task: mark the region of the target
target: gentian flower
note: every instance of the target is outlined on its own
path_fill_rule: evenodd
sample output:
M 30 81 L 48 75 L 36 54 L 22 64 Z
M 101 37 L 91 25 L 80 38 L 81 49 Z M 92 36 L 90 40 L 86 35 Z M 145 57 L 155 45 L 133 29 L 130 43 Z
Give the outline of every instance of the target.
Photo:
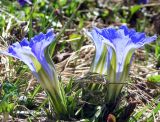
M 95 45 L 96 49 L 96 51 L 91 68 L 91 72 L 93 72 L 101 74 L 106 75 L 107 81 L 111 82 L 110 83 L 107 89 L 108 89 L 107 94 L 107 102 L 111 102 L 115 101 L 121 90 L 125 82 L 128 75 L 129 70 L 129 66 L 131 62 L 131 59 L 133 54 L 136 49 L 141 47 L 145 44 L 150 43 L 158 38 L 157 37 L 156 35 L 155 35 L 151 37 L 148 37 L 143 33 L 136 32 L 134 29 L 128 29 L 126 25 L 125 27 L 124 25 L 120 27 L 119 28 L 119 29 L 110 28 L 106 28 L 100 29 L 95 27 L 91 32 L 87 32 L 87 34 L 93 41 Z
M 137 3 L 140 4 L 145 4 L 149 3 L 149 0 L 138 0 Z
M 31 6 L 32 2 L 29 0 L 18 0 L 18 3 L 22 6 L 24 6 L 26 4 L 30 4 Z
M 22 61 L 26 64 L 27 64 L 29 68 L 32 72 L 35 77 L 37 78 L 40 83 L 42 88 L 44 88 L 44 89 L 48 95 L 52 106 L 57 117 L 59 117 L 64 115 L 67 113 L 66 102 L 63 89 L 58 79 L 58 76 L 55 70 L 54 64 L 53 63 L 50 57 L 48 52 L 49 48 L 48 47 L 51 42 L 54 41 L 55 37 L 55 35 L 52 30 L 50 30 L 45 34 L 41 33 L 38 35 L 37 35 L 30 39 L 30 41 L 28 41 L 25 37 L 21 42 L 17 42 L 13 44 L 10 46 L 9 47 L 7 51 L 0 51 L 0 53 L 16 58 Z

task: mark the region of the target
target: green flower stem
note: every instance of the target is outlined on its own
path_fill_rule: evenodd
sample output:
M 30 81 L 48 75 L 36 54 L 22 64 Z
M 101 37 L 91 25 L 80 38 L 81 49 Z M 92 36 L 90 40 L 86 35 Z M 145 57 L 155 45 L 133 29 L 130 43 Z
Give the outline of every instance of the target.
M 107 104 L 115 103 L 117 99 L 117 98 L 119 95 L 121 91 L 121 89 L 122 89 L 124 84 L 118 84 L 114 83 L 116 84 L 108 84 L 107 88 L 107 92 L 106 97 L 105 99 Z
M 38 74 L 38 79 L 40 82 L 42 88 L 44 89 L 48 96 L 52 106 L 54 112 L 55 112 L 57 120 L 58 119 L 63 119 L 68 117 L 69 112 L 67 111 L 66 98 L 65 94 L 64 93 L 64 89 L 58 79 L 58 74 L 56 73 L 54 65 L 50 57 L 47 53 L 48 53 L 48 47 L 45 52 L 45 56 L 48 63 L 48 64 L 52 70 L 53 79 L 50 78 L 41 65 L 34 57 L 30 56 L 32 58 L 35 68 L 36 66 L 36 71 Z
M 114 83 L 115 84 L 109 84 L 108 88 L 107 89 L 107 96 L 106 94 L 107 98 L 106 99 L 107 103 L 114 102 L 115 102 L 115 101 L 119 95 L 121 91 L 121 90 L 123 87 L 124 83 L 126 80 L 128 75 L 130 62 L 134 51 L 134 49 L 133 49 L 129 51 L 124 64 L 124 69 L 122 73 L 121 72 L 121 77 L 117 79 L 119 79 L 119 81 L 114 81 L 116 80 L 112 78 L 114 78 L 117 76 L 111 77 L 109 77 L 109 79 L 110 83 Z M 112 76 L 114 75 L 110 75 L 108 76 Z M 113 69 L 115 69 L 114 67 Z
M 42 71 L 44 70 L 40 70 L 39 75 L 42 77 L 39 79 L 44 79 L 40 81 L 41 86 L 43 87 L 46 92 L 48 96 L 50 101 L 53 108 L 54 113 L 55 111 L 56 117 L 57 119 L 61 119 L 69 117 L 67 116 L 68 114 L 67 107 L 65 97 L 63 94 L 62 88 L 63 89 L 62 87 L 61 89 L 62 86 L 58 80 L 59 79 L 55 76 L 54 76 L 54 80 L 52 81 L 48 81 L 50 80 L 46 78 L 45 74 L 46 73 Z M 55 73 L 53 74 L 55 75 Z

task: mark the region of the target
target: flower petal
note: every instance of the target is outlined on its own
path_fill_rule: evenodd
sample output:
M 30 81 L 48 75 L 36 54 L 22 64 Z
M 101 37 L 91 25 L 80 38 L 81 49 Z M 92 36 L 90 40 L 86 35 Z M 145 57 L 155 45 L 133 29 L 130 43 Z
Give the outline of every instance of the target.
M 33 3 L 29 0 L 18 0 L 19 4 L 22 6 L 24 6 L 27 2 L 27 4 L 31 4 Z
M 31 46 L 30 44 L 32 51 L 38 60 L 42 65 L 42 66 L 49 75 L 52 80 L 53 78 L 52 69 L 50 67 L 46 59 L 45 55 L 45 51 L 48 45 L 54 40 L 55 36 L 56 35 L 54 35 L 52 30 L 50 30 L 46 33 L 48 34 L 44 34 L 42 33 L 37 36 L 35 36 L 35 37 L 31 39 Z

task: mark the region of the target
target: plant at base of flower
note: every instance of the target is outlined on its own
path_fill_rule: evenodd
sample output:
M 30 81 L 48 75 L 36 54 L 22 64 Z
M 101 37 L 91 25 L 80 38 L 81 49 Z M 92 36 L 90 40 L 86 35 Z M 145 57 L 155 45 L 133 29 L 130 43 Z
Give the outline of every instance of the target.
M 145 33 L 141 33 L 137 32 L 133 29 L 128 29 L 125 25 L 118 28 L 120 29 L 108 28 L 101 29 L 97 28 L 94 28 L 91 32 L 87 32 L 87 34 L 93 41 L 95 45 L 96 49 L 95 57 L 94 57 L 91 68 L 91 72 L 100 73 L 98 74 L 106 75 L 106 78 L 109 83 L 107 87 L 106 99 L 107 103 L 114 103 L 119 95 L 128 75 L 129 70 L 129 66 L 131 62 L 131 59 L 133 54 L 136 49 L 141 47 L 145 44 L 149 43 L 157 39 L 157 35 L 150 37 L 146 37 Z
M 10 46 L 7 51 L 0 51 L 0 53 L 16 58 L 22 61 L 26 64 L 27 64 L 30 69 L 35 77 L 37 78 L 40 83 L 42 88 L 44 88 L 44 89 L 48 95 L 50 101 L 54 111 L 57 118 L 65 118 L 68 113 L 66 103 L 66 97 L 64 93 L 64 90 L 60 82 L 59 82 L 57 73 L 56 73 L 54 65 L 49 55 L 48 51 L 48 47 L 51 42 L 55 40 L 55 35 L 52 30 L 49 30 L 46 34 L 40 33 L 40 34 L 35 36 L 29 41 L 25 38 L 20 42 L 21 43 L 17 42 Z

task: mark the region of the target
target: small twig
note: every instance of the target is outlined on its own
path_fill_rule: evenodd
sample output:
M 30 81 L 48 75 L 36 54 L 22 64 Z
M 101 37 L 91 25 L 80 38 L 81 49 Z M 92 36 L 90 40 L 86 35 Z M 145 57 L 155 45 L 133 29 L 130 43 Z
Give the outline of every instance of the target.
M 160 6 L 160 3 L 153 3 L 149 4 L 144 4 L 140 6 L 142 7 L 151 7 L 156 6 Z
M 75 41 L 81 39 L 79 36 L 78 38 L 68 39 L 70 40 L 65 40 L 65 42 L 70 42 Z M 64 41 L 60 41 L 58 42 L 62 42 Z
M 6 41 L 4 40 L 2 36 L 0 36 L 0 42 L 2 42 L 5 46 L 3 47 L 8 47 L 8 45 Z
M 77 79 L 75 79 L 75 82 L 78 83 L 95 83 L 105 85 L 113 84 L 117 85 L 118 84 L 122 84 L 127 85 L 125 84 L 130 85 L 132 84 L 125 82 L 110 82 L 108 81 L 104 78 L 105 76 L 106 75 L 102 76 L 101 75 L 94 73 L 88 73 L 85 77 Z

